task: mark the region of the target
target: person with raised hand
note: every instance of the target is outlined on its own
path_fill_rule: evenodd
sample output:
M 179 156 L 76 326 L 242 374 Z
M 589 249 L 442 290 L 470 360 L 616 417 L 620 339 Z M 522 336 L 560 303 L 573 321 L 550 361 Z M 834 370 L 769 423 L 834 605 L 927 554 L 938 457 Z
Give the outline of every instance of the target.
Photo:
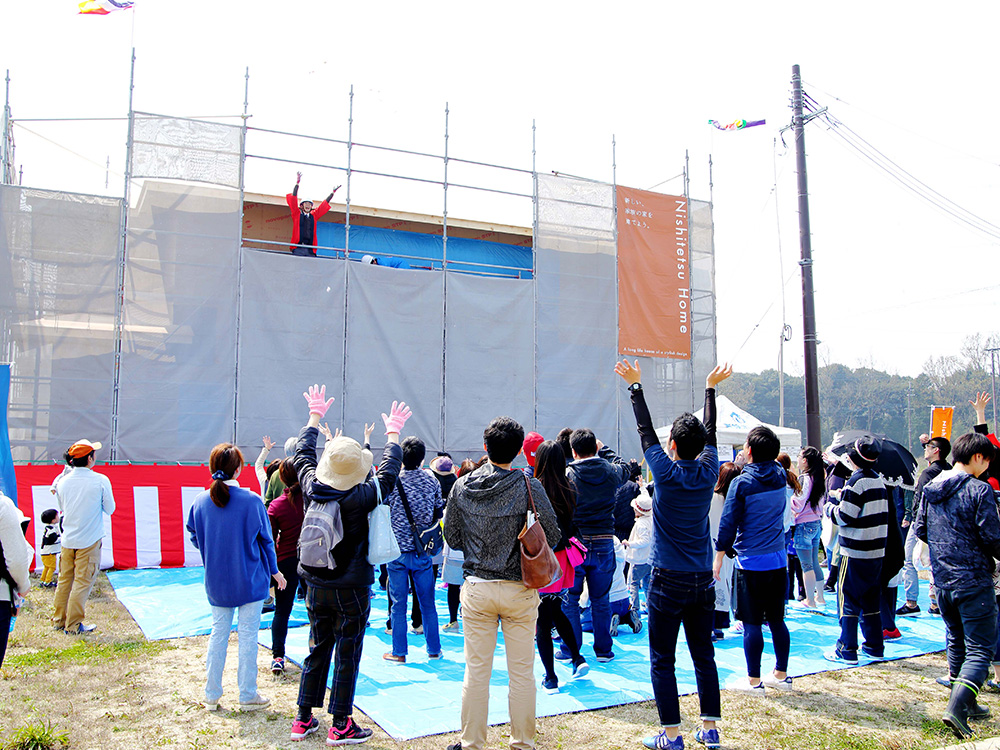
M 615 372 L 627 383 L 645 459 L 653 475 L 653 538 L 650 562 L 653 567 L 650 589 L 647 595 L 651 678 L 661 726 L 660 733 L 643 739 L 643 745 L 652 750 L 683 750 L 684 742 L 679 732 L 680 711 L 675 670 L 675 655 L 679 630 L 682 624 L 694 667 L 700 703 L 702 727 L 695 732 L 695 739 L 713 750 L 719 749 L 720 741 L 716 724 L 721 718 L 720 688 L 711 637 L 714 623 L 715 598 L 709 513 L 719 472 L 715 427 L 715 387 L 733 373 L 731 365 L 718 365 L 706 378 L 704 424 L 689 412 L 678 416 L 672 424 L 667 454 L 658 440 L 642 388 L 639 362 L 623 360 L 615 364 Z
M 332 746 L 363 743 L 373 732 L 357 725 L 351 716 L 363 644 L 363 638 L 370 611 L 370 588 L 374 581 L 372 566 L 368 562 L 368 514 L 376 507 L 379 495 L 386 498 L 396 484 L 402 461 L 399 433 L 412 413 L 403 402 L 393 402 L 389 414 L 382 413 L 386 431 L 386 445 L 377 472 L 371 477 L 373 454 L 352 438 L 338 434 L 326 444 L 321 458 L 317 462 L 316 445 L 320 422 L 335 399 L 326 399 L 325 386 L 312 385 L 303 395 L 309 408 L 309 420 L 300 432 L 293 461 L 307 511 L 312 503 L 338 503 L 344 538 L 332 549 L 334 569 L 299 565 L 298 572 L 308 583 L 306 605 L 310 623 L 311 649 L 303 663 L 298 700 L 298 709 L 291 731 L 291 740 L 300 740 L 317 731 L 320 723 L 312 714 L 312 708 L 323 706 L 331 659 L 334 667 L 328 709 L 333 718 L 326 743 Z M 366 425 L 365 444 L 372 428 Z

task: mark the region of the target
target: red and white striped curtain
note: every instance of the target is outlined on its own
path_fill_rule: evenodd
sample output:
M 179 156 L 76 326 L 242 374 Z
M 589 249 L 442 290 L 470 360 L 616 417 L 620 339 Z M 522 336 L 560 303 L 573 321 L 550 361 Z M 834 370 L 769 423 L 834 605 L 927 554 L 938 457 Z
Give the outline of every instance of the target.
M 105 516 L 105 533 L 101 567 L 118 569 L 199 566 L 203 564 L 200 554 L 191 543 L 185 527 L 188 512 L 195 499 L 211 482 L 208 466 L 155 465 L 97 466 L 96 471 L 110 478 L 117 508 L 111 517 Z M 39 553 L 43 526 L 40 515 L 47 509 L 57 507 L 56 497 L 51 492 L 51 484 L 63 468 L 59 466 L 26 464 L 15 467 L 19 508 L 31 521 L 26 537 L 37 552 L 33 567 L 41 565 Z M 260 491 L 253 468 L 246 466 L 240 477 L 240 485 L 256 492 Z

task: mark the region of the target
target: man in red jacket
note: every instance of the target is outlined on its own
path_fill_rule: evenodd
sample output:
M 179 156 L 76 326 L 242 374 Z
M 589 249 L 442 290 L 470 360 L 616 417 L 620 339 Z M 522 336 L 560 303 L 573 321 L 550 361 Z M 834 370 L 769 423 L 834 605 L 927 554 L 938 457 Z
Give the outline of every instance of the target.
M 297 195 L 302 173 L 297 171 L 297 180 L 292 192 L 286 195 L 286 201 L 289 207 L 293 222 L 291 243 L 291 250 L 294 255 L 316 257 L 316 222 L 331 209 L 330 202 L 339 187 L 335 188 L 323 202 L 314 210 L 312 201 L 306 200 L 299 203 Z

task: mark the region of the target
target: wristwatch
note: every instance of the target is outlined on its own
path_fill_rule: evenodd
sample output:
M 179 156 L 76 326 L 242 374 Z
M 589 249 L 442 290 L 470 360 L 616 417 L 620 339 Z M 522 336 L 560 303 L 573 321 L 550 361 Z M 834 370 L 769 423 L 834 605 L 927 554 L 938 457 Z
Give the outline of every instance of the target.
M 639 382 L 629 384 L 628 389 L 629 391 L 634 393 L 642 389 L 641 383 Z

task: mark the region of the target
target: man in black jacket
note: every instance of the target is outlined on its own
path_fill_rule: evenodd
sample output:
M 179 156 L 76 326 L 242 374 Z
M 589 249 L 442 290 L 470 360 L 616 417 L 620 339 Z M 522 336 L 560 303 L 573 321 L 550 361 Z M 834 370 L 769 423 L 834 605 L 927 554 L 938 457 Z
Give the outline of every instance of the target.
M 993 586 L 994 558 L 1000 558 L 1000 519 L 994 494 L 989 485 L 975 478 L 985 472 L 996 450 L 985 435 L 970 433 L 957 438 L 953 450 L 955 465 L 953 469 L 942 473 L 924 487 L 923 499 L 914 523 L 916 536 L 928 544 L 942 618 L 947 626 L 946 636 L 949 673 L 953 677 L 951 697 L 942 719 L 960 739 L 972 735 L 967 719 L 984 718 L 990 713 L 976 704 L 978 692 L 986 678 L 997 640 L 997 607 Z
M 609 595 L 616 567 L 614 548 L 615 531 L 614 516 L 616 491 L 629 477 L 629 467 L 609 448 L 600 443 L 590 429 L 580 428 L 571 433 L 570 442 L 575 460 L 567 467 L 567 473 L 576 495 L 576 509 L 574 518 L 581 540 L 588 550 L 583 563 L 575 569 L 575 580 L 563 608 L 577 637 L 577 642 L 583 644 L 579 601 L 586 580 L 591 604 L 595 655 L 598 662 L 607 662 L 614 658 L 610 628 L 611 618 Z M 562 661 L 571 658 L 564 650 L 555 655 Z
M 949 439 L 942 437 L 935 437 L 924 442 L 924 456 L 929 465 L 919 476 L 912 499 L 912 505 L 906 510 L 902 524 L 905 530 L 908 527 L 904 544 L 904 588 L 906 601 L 896 612 L 896 616 L 913 616 L 920 612 L 917 600 L 919 589 L 919 579 L 912 561 L 913 552 L 917 539 L 911 525 L 918 512 L 924 488 L 927 484 L 944 471 L 950 470 L 953 466 L 946 460 L 952 448 Z M 931 603 L 929 613 L 939 614 L 936 602 L 934 581 L 932 576 L 929 590 Z
M 364 742 L 373 731 L 359 726 L 352 719 L 353 703 L 363 645 L 363 638 L 370 611 L 370 588 L 374 582 L 373 567 L 368 562 L 368 514 L 377 506 L 379 490 L 382 497 L 387 497 L 396 483 L 402 460 L 398 434 L 411 413 L 404 403 L 393 402 L 390 415 L 382 414 L 386 429 L 387 443 L 375 478 L 368 478 L 374 458 L 366 443 L 374 426 L 366 426 L 365 447 L 339 433 L 326 446 L 319 463 L 315 457 L 319 423 L 334 399 L 325 399 L 325 387 L 312 386 L 305 395 L 309 408 L 309 420 L 300 433 L 293 462 L 301 486 L 306 510 L 313 503 L 339 503 L 344 537 L 332 550 L 336 565 L 334 569 L 299 566 L 298 573 L 308 584 L 306 603 L 310 624 L 311 653 L 304 660 L 297 703 L 298 711 L 291 730 L 292 740 L 300 740 L 318 730 L 318 720 L 312 716 L 312 708 L 323 706 L 331 658 L 335 663 L 328 710 L 333 717 L 326 744 L 333 746 Z

